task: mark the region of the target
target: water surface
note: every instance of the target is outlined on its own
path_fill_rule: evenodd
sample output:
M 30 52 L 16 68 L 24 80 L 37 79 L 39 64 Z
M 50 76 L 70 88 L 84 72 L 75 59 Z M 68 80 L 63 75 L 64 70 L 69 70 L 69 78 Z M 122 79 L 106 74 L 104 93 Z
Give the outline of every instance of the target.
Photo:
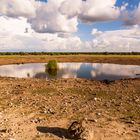
M 46 63 L 31 63 L 29 64 L 22 64 L 6 65 L 0 66 L 0 76 L 12 77 L 23 78 L 29 78 L 27 77 L 36 78 L 54 79 L 61 78 L 82 78 L 94 80 L 114 80 L 132 78 L 140 78 L 140 66 L 134 65 L 123 65 L 113 64 L 93 63 L 58 63 L 59 67 L 59 69 L 58 71 L 48 72 L 46 70 Z

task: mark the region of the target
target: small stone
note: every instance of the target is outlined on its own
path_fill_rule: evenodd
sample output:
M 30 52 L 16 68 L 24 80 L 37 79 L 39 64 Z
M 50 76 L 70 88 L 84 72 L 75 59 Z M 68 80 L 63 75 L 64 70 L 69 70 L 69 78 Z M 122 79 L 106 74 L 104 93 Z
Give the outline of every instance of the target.
M 24 114 L 26 113 L 21 113 L 22 116 L 26 115 Z
M 133 121 L 128 121 L 125 123 L 134 124 L 136 123 Z
M 33 123 L 37 123 L 38 121 L 36 118 L 34 119 L 29 120 Z
M 94 119 L 90 121 L 95 122 L 97 123 L 97 120 L 95 119 Z
M 52 114 L 56 114 L 55 113 L 52 109 L 48 109 L 48 113 Z
M 97 123 L 97 119 L 89 119 L 89 121 Z
M 94 101 L 97 101 L 97 98 L 95 96 Z
M 84 131 L 84 129 L 82 125 L 82 122 L 76 121 L 74 121 L 70 126 L 68 129 L 68 133 L 71 138 L 74 139 L 80 139 L 81 135 Z
M 40 113 L 45 114 L 47 114 L 47 111 L 45 110 L 41 111 L 40 112 Z
M 99 116 L 101 116 L 101 113 L 95 113 Z
M 135 102 L 138 103 L 139 101 L 139 99 L 135 99 Z
M 5 129 L 1 129 L 0 132 L 2 133 L 6 133 L 7 131 L 6 127 Z
M 136 133 L 140 133 L 140 130 L 136 129 L 137 130 L 131 130 Z

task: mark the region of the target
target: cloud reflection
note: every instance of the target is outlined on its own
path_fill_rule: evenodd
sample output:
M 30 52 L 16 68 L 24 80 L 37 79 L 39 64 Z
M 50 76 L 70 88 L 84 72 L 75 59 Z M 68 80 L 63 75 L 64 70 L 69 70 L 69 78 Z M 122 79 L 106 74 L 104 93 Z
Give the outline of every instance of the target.
M 56 76 L 51 76 L 46 72 L 45 71 L 45 64 L 47 63 L 35 63 L 33 64 L 29 64 L 11 65 L 6 65 L 0 66 L 0 76 L 14 77 L 23 78 L 31 77 L 40 78 L 50 79 L 51 78 L 83 78 L 97 80 L 114 80 L 128 78 L 136 78 L 140 77 L 140 66 L 134 65 L 125 65 L 111 64 L 93 63 L 59 63 L 59 69 Z

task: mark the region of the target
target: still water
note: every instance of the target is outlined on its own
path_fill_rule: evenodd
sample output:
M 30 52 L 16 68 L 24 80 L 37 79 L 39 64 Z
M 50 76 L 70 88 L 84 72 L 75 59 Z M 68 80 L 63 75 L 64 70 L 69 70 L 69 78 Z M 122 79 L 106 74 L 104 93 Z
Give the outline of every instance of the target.
M 113 64 L 93 63 L 58 63 L 59 69 L 56 71 L 50 72 L 46 71 L 46 63 L 32 63 L 28 64 L 22 64 L 6 65 L 0 66 L 0 76 L 12 77 L 23 78 L 27 78 L 31 77 L 36 78 L 55 79 L 60 78 L 82 78 L 94 80 L 114 80 L 132 78 L 140 78 L 140 66 L 134 65 L 123 65 Z

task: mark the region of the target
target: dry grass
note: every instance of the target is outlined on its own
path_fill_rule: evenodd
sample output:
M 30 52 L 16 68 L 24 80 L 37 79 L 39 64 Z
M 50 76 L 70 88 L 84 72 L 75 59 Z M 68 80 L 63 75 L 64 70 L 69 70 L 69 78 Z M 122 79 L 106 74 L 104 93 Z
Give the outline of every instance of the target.
M 0 55 L 0 64 L 8 64 L 25 63 L 41 63 L 41 62 L 45 63 L 49 61 L 50 60 L 57 60 L 59 62 L 86 62 L 103 63 L 108 63 L 125 64 L 131 64 L 140 65 L 140 55 L 52 55 L 54 56 L 48 55 L 23 55 L 25 56 L 17 55 Z

